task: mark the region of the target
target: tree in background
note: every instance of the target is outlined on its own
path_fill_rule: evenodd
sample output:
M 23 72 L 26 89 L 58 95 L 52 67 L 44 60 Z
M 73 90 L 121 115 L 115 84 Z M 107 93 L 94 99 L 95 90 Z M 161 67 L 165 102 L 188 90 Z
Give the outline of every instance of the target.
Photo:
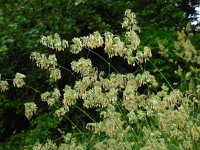
M 173 46 L 173 42 L 177 37 L 175 30 L 180 30 L 186 26 L 187 22 L 191 19 L 190 16 L 195 14 L 194 8 L 199 1 L 167 1 L 159 0 L 149 1 L 145 0 L 141 1 L 115 0 L 116 1 L 109 0 L 103 1 L 99 0 L 91 1 L 93 0 L 79 1 L 50 0 L 42 1 L 35 0 L 33 1 L 1 1 L 0 15 L 0 36 L 1 40 L 0 55 L 0 71 L 3 78 L 13 78 L 16 72 L 21 72 L 26 74 L 26 83 L 41 90 L 43 89 L 48 90 L 49 84 L 53 86 L 57 85 L 59 88 L 63 88 L 66 83 L 73 84 L 74 80 L 71 74 L 67 72 L 64 73 L 68 78 L 56 83 L 49 81 L 47 75 L 34 66 L 29 59 L 31 52 L 36 49 L 40 52 L 49 53 L 48 49 L 40 45 L 38 39 L 43 35 L 47 35 L 57 33 L 63 38 L 68 40 L 74 37 L 82 36 L 97 30 L 101 33 L 108 30 L 119 35 L 123 31 L 120 27 L 121 20 L 123 13 L 127 8 L 131 8 L 137 15 L 139 23 L 142 29 L 141 36 L 142 40 L 142 45 L 148 45 L 153 49 L 153 53 L 156 58 L 152 59 L 153 64 L 161 67 L 165 76 L 171 78 L 175 78 L 171 75 L 173 70 L 166 60 L 158 54 L 159 48 L 159 43 L 166 45 L 171 49 Z M 24 90 L 17 90 L 11 87 L 6 94 L 0 96 L 1 114 L 1 130 L 2 140 L 10 136 L 6 144 L 11 145 L 14 143 L 22 144 L 24 143 L 33 144 L 38 138 L 45 139 L 52 136 L 55 131 L 53 129 L 58 126 L 64 124 L 58 120 L 52 120 L 52 115 L 51 110 L 47 109 L 45 105 L 38 112 L 40 117 L 34 118 L 30 126 L 24 115 L 24 102 L 39 98 L 39 94 L 31 89 L 24 92 Z M 78 57 L 88 55 L 84 51 L 77 56 L 67 53 L 58 54 L 59 63 L 64 66 Z M 118 64 L 119 59 L 113 59 L 110 64 L 117 65 L 118 70 L 125 72 L 129 69 L 129 65 Z M 47 127 L 47 121 L 52 123 Z M 175 57 L 171 51 L 171 57 Z M 24 127 L 20 126 L 24 121 Z M 19 138 L 26 139 L 20 141 Z M 162 76 L 157 78 L 163 79 Z M 150 67 L 151 70 L 156 69 Z M 101 68 L 104 68 L 103 63 Z M 101 53 L 99 55 L 105 55 Z

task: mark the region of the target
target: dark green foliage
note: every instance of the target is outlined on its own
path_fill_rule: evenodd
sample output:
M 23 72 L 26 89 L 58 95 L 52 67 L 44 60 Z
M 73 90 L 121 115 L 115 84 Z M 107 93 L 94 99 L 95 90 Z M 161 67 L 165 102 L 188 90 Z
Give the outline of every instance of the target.
M 108 30 L 114 33 L 118 34 L 122 32 L 121 25 L 123 14 L 126 9 L 132 9 L 137 15 L 138 20 L 142 30 L 140 36 L 142 40 L 142 46 L 147 45 L 152 48 L 154 57 L 152 63 L 162 69 L 163 75 L 173 82 L 172 70 L 174 70 L 158 53 L 158 43 L 168 46 L 169 51 L 173 49 L 173 42 L 177 37 L 175 31 L 180 30 L 185 27 L 190 16 L 195 15 L 194 6 L 199 2 L 194 0 L 176 0 L 171 1 L 155 0 L 151 1 L 147 0 L 138 0 L 134 1 L 124 0 L 88 0 L 82 1 L 66 0 L 34 0 L 30 1 L 24 0 L 0 0 L 0 72 L 3 78 L 13 78 L 16 72 L 20 72 L 27 75 L 26 84 L 37 88 L 40 92 L 44 92 L 57 83 L 49 83 L 46 73 L 37 68 L 33 62 L 29 59 L 31 52 L 36 50 L 45 53 L 52 53 L 52 51 L 42 46 L 39 42 L 41 35 L 47 35 L 57 33 L 64 39 L 69 40 L 75 37 L 82 36 L 97 30 L 101 33 Z M 0 139 L 2 142 L 0 149 L 13 149 L 17 147 L 20 149 L 27 149 L 37 141 L 45 140 L 48 138 L 56 138 L 60 133 L 54 133 L 54 130 L 57 126 L 65 124 L 57 120 L 53 117 L 52 110 L 47 108 L 45 103 L 40 102 L 40 94 L 28 88 L 18 89 L 14 89 L 11 85 L 10 90 L 3 94 L 5 95 L 0 94 Z M 33 100 L 41 106 L 36 117 L 29 123 L 24 114 L 24 102 L 28 102 Z M 69 62 L 77 58 L 71 54 L 64 52 L 58 55 L 59 64 L 69 69 Z M 70 73 L 63 71 L 63 76 L 69 77 L 61 81 L 56 85 L 62 89 L 66 83 L 70 84 L 74 84 L 74 79 Z M 118 64 L 118 59 L 112 61 L 113 64 L 117 64 L 117 69 L 124 73 L 129 69 L 127 64 Z M 198 34 L 191 38 L 194 43 L 198 48 L 198 40 L 199 36 Z M 75 114 L 79 115 L 80 119 L 87 120 L 76 109 Z M 17 120 L 21 120 L 24 124 L 19 127 Z M 90 56 L 85 51 L 79 55 Z M 145 66 L 150 70 L 154 70 L 153 66 Z M 163 80 L 163 77 L 157 74 L 158 80 Z M 169 53 L 171 58 L 175 57 L 173 53 Z M 79 122 L 79 120 L 72 120 L 75 122 Z M 188 4 L 191 1 L 191 5 Z

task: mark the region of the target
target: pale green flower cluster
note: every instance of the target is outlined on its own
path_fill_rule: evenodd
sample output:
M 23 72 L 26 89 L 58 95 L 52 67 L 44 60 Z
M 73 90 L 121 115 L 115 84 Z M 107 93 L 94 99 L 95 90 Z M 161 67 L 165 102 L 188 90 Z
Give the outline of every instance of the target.
M 171 91 L 168 96 L 163 97 L 163 106 L 166 106 L 172 108 L 176 106 L 178 104 L 180 104 L 182 99 L 183 95 L 180 91 L 175 89 L 176 90 Z
M 109 91 L 111 89 L 115 89 L 119 91 L 125 88 L 125 86 L 127 83 L 127 77 L 128 75 L 119 74 L 113 73 L 112 72 L 108 78 L 104 78 L 100 76 L 100 82 L 102 83 L 102 87 L 106 90 L 104 91 Z
M 152 57 L 151 49 L 149 47 L 145 46 L 144 49 L 144 54 L 143 52 L 144 58 L 148 58 Z
M 88 123 L 86 127 L 86 128 L 91 130 L 95 133 L 98 133 L 103 132 L 110 137 L 116 136 L 116 134 L 120 132 L 117 131 L 123 130 L 124 121 L 122 121 L 121 116 L 121 114 L 117 112 L 116 111 L 114 106 L 112 105 L 108 105 L 108 106 L 104 112 L 103 110 L 100 114 L 102 118 L 103 116 L 103 121 L 98 123 Z
M 155 76 L 150 75 L 149 72 L 146 71 L 141 74 L 137 74 L 137 76 L 131 75 L 133 74 L 128 74 L 127 83 L 126 87 L 123 93 L 123 101 L 122 103 L 126 110 L 128 110 L 131 114 L 135 114 L 131 111 L 135 111 L 139 108 L 144 107 L 146 106 L 146 102 L 147 96 L 143 94 L 139 94 L 137 91 L 139 87 L 141 87 L 146 84 L 152 85 L 156 87 L 157 86 L 157 82 L 154 77 Z M 139 111 L 141 115 L 143 113 Z M 130 114 L 129 115 L 130 117 Z
M 70 45 L 71 51 L 73 53 L 77 54 L 84 48 L 90 48 L 92 49 L 100 47 L 104 44 L 103 36 L 102 38 L 101 34 L 97 31 L 95 32 L 94 33 L 89 35 L 90 36 L 85 36 L 78 38 L 73 38 L 72 41 L 74 44 Z
M 55 68 L 57 65 L 57 59 L 55 55 L 56 54 L 50 55 L 48 57 L 44 54 L 40 54 L 39 52 L 32 52 L 31 55 L 31 59 L 36 61 L 36 65 L 42 69 L 46 69 Z
M 88 76 L 92 74 L 94 74 L 95 71 L 94 68 L 91 67 L 93 67 L 92 64 L 91 60 L 82 58 L 81 58 L 77 61 L 72 61 L 71 63 L 71 67 L 74 72 L 79 73 L 80 73 L 82 77 Z
M 61 73 L 60 69 L 56 68 L 58 64 L 57 63 L 57 59 L 55 55 L 56 54 L 50 55 L 48 57 L 44 54 L 40 54 L 39 52 L 32 52 L 30 59 L 31 57 L 31 59 L 36 61 L 36 65 L 42 69 L 45 69 L 49 71 L 50 73 L 50 79 L 53 79 L 51 80 L 55 81 L 61 78 Z
M 55 111 L 54 115 L 59 118 L 65 117 L 64 116 L 69 110 L 69 108 L 65 106 L 64 106 L 60 108 Z
M 103 35 L 105 35 L 105 47 L 104 49 L 105 51 L 108 55 L 111 58 L 115 56 L 118 56 L 123 57 L 127 60 L 130 65 L 134 65 L 136 60 L 138 64 L 139 63 L 143 63 L 144 59 L 145 61 L 149 58 L 152 57 L 151 50 L 151 49 L 146 46 L 144 48 L 144 52 L 140 51 L 138 51 L 136 52 L 136 56 L 133 55 L 133 50 L 136 50 L 140 42 L 138 37 L 135 31 L 129 31 L 127 32 L 126 33 L 126 37 L 127 41 L 123 42 L 124 41 L 121 41 L 120 37 L 114 36 L 112 33 L 108 32 L 107 32 Z
M 182 106 L 177 109 L 179 110 L 169 109 L 164 111 L 166 112 L 161 113 L 160 111 L 157 115 L 158 117 L 158 121 L 164 132 L 170 135 L 170 137 L 183 143 L 184 144 L 180 145 L 180 149 L 194 149 L 193 144 L 193 142 L 199 138 L 200 137 L 199 132 L 200 134 L 200 127 L 195 125 L 194 123 L 190 118 L 188 108 L 186 105 L 182 105 Z
M 158 94 L 154 95 L 156 94 L 151 94 L 148 98 L 148 104 L 147 104 L 150 110 L 151 108 L 155 113 L 155 111 L 157 112 L 161 111 L 161 112 L 165 111 L 165 110 L 170 108 L 173 109 L 174 109 L 176 105 L 177 106 L 181 104 L 182 104 L 183 95 L 180 91 L 175 89 L 176 90 L 171 91 L 169 94 L 168 89 L 165 85 L 162 86 L 162 90 L 156 93 Z
M 195 64 L 200 64 L 200 55 L 199 50 L 196 50 L 195 48 L 188 37 L 187 37 L 186 33 L 188 32 L 188 27 L 187 25 L 186 29 L 181 31 L 182 32 L 177 32 L 178 36 L 178 37 L 177 41 L 174 42 L 174 46 L 175 50 L 173 50 L 174 53 L 182 59 L 188 62 Z M 169 52 L 170 52 L 165 46 L 160 43 L 159 42 L 159 47 L 161 51 L 159 53 L 163 56 L 167 58 L 169 57 Z M 169 61 L 176 63 L 176 60 L 174 60 L 170 59 Z M 194 36 L 193 35 L 189 33 L 188 35 L 190 36 Z
M 78 92 L 77 94 L 76 90 L 72 89 L 70 86 L 66 85 L 63 91 L 64 91 L 63 102 L 64 107 L 67 108 L 71 106 L 75 105 L 76 101 L 78 97 Z
M 95 32 L 94 33 L 89 35 L 90 36 L 85 36 L 78 38 L 73 38 L 72 41 L 74 44 L 70 45 L 71 51 L 73 53 L 77 54 L 84 48 L 90 48 L 92 49 L 100 47 L 104 44 L 103 36 L 102 38 L 101 34 L 97 31 Z
M 52 141 L 48 139 L 47 142 L 48 143 L 42 144 L 38 143 L 38 142 L 34 145 L 33 150 L 85 150 L 87 149 L 85 145 L 83 144 L 85 143 L 78 144 L 76 138 L 73 137 L 71 133 L 67 133 L 66 135 L 63 135 L 64 143 L 63 143 L 58 146 Z
M 166 144 L 166 142 L 162 136 L 163 136 L 161 131 L 158 130 L 152 131 L 149 129 L 145 127 L 144 126 L 143 131 L 146 135 L 145 139 L 146 141 L 146 142 L 145 146 L 140 149 L 143 150 L 168 150 L 168 148 Z
M 2 92 L 6 92 L 4 91 L 8 90 L 9 85 L 8 82 L 1 79 L 1 73 L 0 75 L 0 91 Z
M 50 106 L 53 106 L 60 97 L 61 96 L 60 92 L 56 87 L 52 92 L 48 92 L 48 91 L 41 94 L 41 100 L 44 102 L 48 102 L 46 103 Z
M 59 79 L 61 79 L 61 73 L 60 69 L 56 68 L 52 68 L 51 70 L 50 68 L 50 80 L 51 78 L 54 82 L 55 81 Z
M 37 109 L 37 107 L 35 103 L 33 102 L 29 102 L 24 104 L 25 108 L 25 116 L 30 120 L 35 113 L 36 115 Z
M 25 85 L 24 79 L 26 76 L 25 75 L 20 73 L 16 73 L 14 80 L 13 78 L 13 83 L 15 87 L 20 88 L 24 85 Z
M 55 49 L 57 51 L 62 51 L 66 48 L 68 47 L 68 41 L 64 40 L 61 40 L 60 36 L 58 36 L 60 35 L 56 33 L 56 34 L 52 36 L 53 35 L 47 36 L 42 36 L 40 40 L 41 43 L 46 46 L 50 47 L 51 49 Z
M 108 106 L 105 111 L 103 111 L 99 114 L 103 117 L 103 121 L 102 121 L 98 123 L 88 123 L 86 127 L 88 129 L 92 131 L 97 134 L 105 133 L 109 138 L 105 138 L 103 141 L 97 142 L 94 146 L 94 148 L 98 150 L 105 149 L 124 149 L 131 150 L 134 143 L 132 142 L 127 141 L 128 134 L 131 133 L 131 129 L 129 126 L 125 126 L 125 122 L 122 118 L 122 114 L 116 111 L 115 107 L 112 105 L 108 105 Z
M 26 76 L 25 75 L 20 73 L 16 73 L 15 78 L 13 80 L 13 85 L 18 88 L 20 88 L 24 86 L 25 85 L 24 78 L 26 78 Z M 9 86 L 8 82 L 6 80 L 2 80 L 1 77 L 1 73 L 0 75 L 0 91 L 2 92 L 6 92 L 4 91 L 8 90 Z
M 132 150 L 130 143 L 126 141 L 122 141 L 124 142 L 118 140 L 109 138 L 110 139 L 106 139 L 102 141 L 95 144 L 94 147 L 95 150 L 109 150 L 107 149 L 112 150 Z
M 107 53 L 110 58 L 112 58 L 114 56 L 118 56 L 123 57 L 126 53 L 125 45 L 124 44 L 119 37 L 115 36 L 110 32 L 107 32 L 104 34 L 105 38 L 105 47 L 104 49 L 106 53 Z
M 175 52 L 179 57 L 183 58 L 183 59 L 192 63 L 195 63 L 200 64 L 200 54 L 195 48 L 192 44 L 190 40 L 186 38 L 186 36 L 183 30 L 182 32 L 178 32 L 178 41 L 174 42 Z
M 82 50 L 83 46 L 82 42 L 80 38 L 73 38 L 72 41 L 74 44 L 70 45 L 71 51 L 73 53 L 77 54 Z
M 33 148 L 33 150 L 57 150 L 57 148 L 56 144 L 52 142 L 52 141 L 48 139 L 46 143 L 43 145 L 39 143 L 36 143 Z
M 80 143 L 77 143 L 77 139 L 73 137 L 73 134 L 72 133 L 68 133 L 65 135 L 63 135 L 64 141 L 64 143 L 59 146 L 58 149 L 59 150 L 64 150 L 68 149 L 71 150 L 84 150 L 88 148 L 86 147 L 84 142 Z
M 148 71 L 145 71 L 141 74 L 137 74 L 135 78 L 136 81 L 139 87 L 143 85 L 148 84 L 148 83 L 151 84 L 156 87 L 157 85 L 158 87 L 158 84 L 154 76 L 149 73 Z
M 85 92 L 87 88 L 91 86 L 92 82 L 93 82 L 97 79 L 93 79 L 96 77 L 89 76 L 85 76 L 87 77 L 83 77 L 82 80 L 77 81 L 75 82 L 75 86 L 74 87 L 79 94 L 77 95 L 83 95 Z
M 125 11 L 125 15 L 124 20 L 122 24 L 122 28 L 127 28 L 129 30 L 134 30 L 132 31 L 140 30 L 138 26 L 137 27 L 137 23 L 138 23 L 136 19 L 136 15 L 129 9 Z
M 162 56 L 168 58 L 169 57 L 169 53 L 168 55 L 169 52 L 169 49 L 165 48 L 165 46 L 163 44 L 159 43 L 159 47 L 160 51 L 158 53 Z
M 83 106 L 87 108 L 103 107 L 107 107 L 110 104 L 115 104 L 117 101 L 117 90 L 115 89 L 111 89 L 107 92 L 103 93 L 101 86 L 101 83 L 97 81 L 97 82 L 94 83 L 94 87 L 84 93 L 82 97 L 84 101 L 84 102 Z
M 91 34 L 88 36 L 81 37 L 83 47 L 94 49 L 95 48 L 102 47 L 102 46 L 104 43 L 103 36 L 102 38 L 101 34 L 97 31 L 95 32 L 92 34 Z
M 126 28 L 128 31 L 126 33 L 127 44 L 127 48 L 132 50 L 136 50 L 139 44 L 140 44 L 140 40 L 136 32 L 136 31 L 140 31 L 139 26 L 138 28 L 137 23 L 136 16 L 130 9 L 125 11 L 125 15 L 124 20 L 122 24 L 122 28 Z
M 134 30 L 131 30 L 126 32 L 126 36 L 128 43 L 129 44 L 130 42 L 130 45 L 128 45 L 129 48 L 130 46 L 131 50 L 136 50 L 140 43 L 140 40 L 138 36 Z

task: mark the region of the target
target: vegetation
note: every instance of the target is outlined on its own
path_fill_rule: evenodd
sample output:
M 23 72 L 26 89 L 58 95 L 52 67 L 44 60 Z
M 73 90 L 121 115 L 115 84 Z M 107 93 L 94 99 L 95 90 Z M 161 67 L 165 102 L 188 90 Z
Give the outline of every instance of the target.
M 199 33 L 194 32 L 195 27 L 188 22 L 196 18 L 194 9 L 198 1 L 185 0 L 169 1 L 155 0 L 150 2 L 146 0 L 138 1 L 118 0 L 114 2 L 110 0 L 102 1 L 79 0 L 71 1 L 56 0 L 35 1 L 3 1 L 4 6 L 0 6 L 0 24 L 1 28 L 0 33 L 1 42 L 0 53 L 0 106 L 0 123 L 1 139 L 0 149 L 32 149 L 36 150 L 65 149 L 171 149 L 198 149 L 200 141 L 200 126 L 199 122 L 200 102 L 200 70 Z

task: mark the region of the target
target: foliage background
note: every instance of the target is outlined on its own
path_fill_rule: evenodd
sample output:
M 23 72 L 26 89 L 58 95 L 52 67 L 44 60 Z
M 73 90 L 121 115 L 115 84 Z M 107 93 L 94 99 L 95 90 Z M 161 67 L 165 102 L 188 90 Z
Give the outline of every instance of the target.
M 140 37 L 142 40 L 141 46 L 148 45 L 153 51 L 153 56 L 152 60 L 153 64 L 160 68 L 165 77 L 172 83 L 177 82 L 179 78 L 174 77 L 172 72 L 179 67 L 171 64 L 164 58 L 158 54 L 159 48 L 158 43 L 165 45 L 169 50 L 173 50 L 173 43 L 177 38 L 176 30 L 180 31 L 187 25 L 188 21 L 194 20 L 196 13 L 194 9 L 199 0 L 169 0 L 165 1 L 161 0 L 155 0 L 151 1 L 147 0 L 103 0 L 105 1 L 97 0 L 42 0 L 44 1 L 34 0 L 30 1 L 24 0 L 0 0 L 0 72 L 3 78 L 13 78 L 16 72 L 20 72 L 27 75 L 26 84 L 35 87 L 42 92 L 48 90 L 49 85 L 63 89 L 65 84 L 74 85 L 74 77 L 68 72 L 64 72 L 62 76 L 67 77 L 57 83 L 50 82 L 47 75 L 33 64 L 29 58 L 32 51 L 37 51 L 45 53 L 51 53 L 48 48 L 42 46 L 39 42 L 41 35 L 47 35 L 57 33 L 64 39 L 69 40 L 75 37 L 83 36 L 98 30 L 101 33 L 108 30 L 116 34 L 122 34 L 121 23 L 125 9 L 132 9 L 136 14 L 141 30 Z M 25 146 L 31 147 L 36 141 L 44 141 L 48 138 L 57 139 L 60 134 L 56 129 L 65 127 L 69 131 L 73 129 L 67 119 L 61 122 L 53 117 L 53 111 L 39 101 L 40 95 L 33 90 L 25 87 L 21 89 L 10 88 L 6 93 L 0 95 L 0 149 L 13 149 L 17 146 L 22 148 Z M 57 54 L 60 65 L 69 68 L 70 62 L 82 56 L 88 56 L 94 61 L 97 66 L 106 72 L 108 71 L 103 63 L 99 64 L 99 60 L 93 55 L 84 51 L 77 56 L 66 52 Z M 38 110 L 38 115 L 30 123 L 24 115 L 24 102 L 35 101 L 43 107 Z M 74 122 L 78 123 L 81 128 L 89 121 L 78 109 L 73 109 L 68 117 Z M 117 68 L 121 73 L 127 72 L 131 69 L 128 65 L 123 63 L 120 59 L 115 58 L 110 63 Z M 194 36 L 190 39 L 198 50 L 200 47 L 198 44 L 200 36 L 193 27 Z M 155 75 L 161 84 L 164 80 L 162 76 L 155 72 Z M 156 69 L 151 66 L 146 66 L 147 70 L 152 71 Z M 95 116 L 98 121 L 98 116 L 91 110 L 89 114 Z M 170 57 L 176 59 L 172 51 L 169 52 Z M 182 66 L 188 66 L 183 62 L 178 63 Z M 99 55 L 105 57 L 104 53 L 98 52 Z M 79 117 L 73 118 L 74 115 Z M 83 123 L 79 123 L 81 119 Z M 186 87 L 179 87 L 183 89 Z

